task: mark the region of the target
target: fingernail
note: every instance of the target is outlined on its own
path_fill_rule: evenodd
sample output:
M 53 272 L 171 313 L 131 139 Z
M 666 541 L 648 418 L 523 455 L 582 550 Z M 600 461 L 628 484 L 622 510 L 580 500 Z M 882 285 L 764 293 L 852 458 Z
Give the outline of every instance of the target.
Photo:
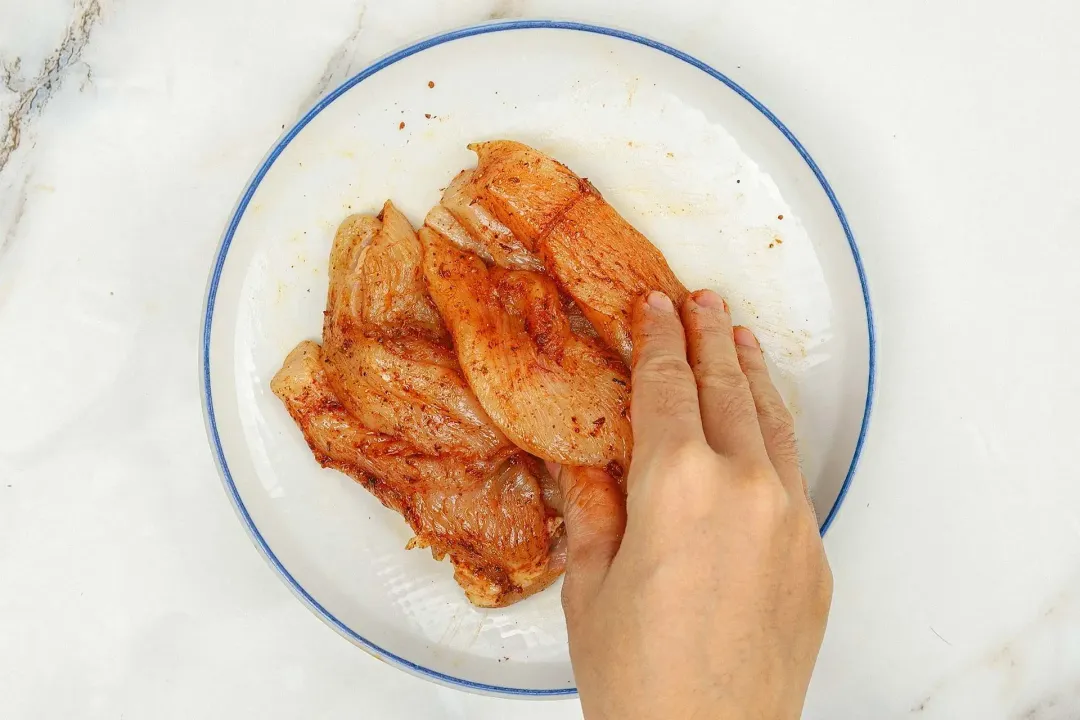
M 736 326 L 733 331 L 734 342 L 738 345 L 751 348 L 760 349 L 760 346 L 756 337 L 749 329 L 741 326 Z
M 657 291 L 651 291 L 646 299 L 649 306 L 658 311 L 669 313 L 674 313 L 674 307 L 670 298 L 664 293 Z
M 696 304 L 703 307 L 715 309 L 722 309 L 728 312 L 728 307 L 726 301 L 716 292 L 709 290 L 699 290 L 692 296 Z

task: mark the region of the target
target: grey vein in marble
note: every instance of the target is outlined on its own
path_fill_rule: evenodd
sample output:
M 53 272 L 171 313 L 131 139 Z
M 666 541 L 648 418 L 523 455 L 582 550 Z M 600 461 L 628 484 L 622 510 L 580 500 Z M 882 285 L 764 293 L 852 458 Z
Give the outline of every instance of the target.
M 1050 642 L 1053 638 L 1068 637 L 1080 621 L 1075 612 L 1075 601 L 1080 595 L 1080 573 L 1070 579 L 1044 611 L 1032 619 L 1003 644 L 975 656 L 955 673 L 938 681 L 920 701 L 910 709 L 909 715 L 920 715 L 938 704 L 940 695 L 948 695 L 957 685 L 966 682 L 985 687 L 1006 686 L 1005 680 L 1023 673 L 1032 648 L 1042 642 Z M 1076 683 L 1025 703 L 1016 703 L 1020 710 L 1009 715 L 1016 720 L 1080 720 L 1080 683 Z M 936 630 L 930 628 L 932 632 L 952 647 Z M 999 678 L 999 683 L 990 682 L 987 678 Z
M 489 20 L 496 20 L 516 18 L 524 15 L 524 4 L 523 0 L 498 0 L 491 12 L 487 16 Z
M 335 88 L 360 69 L 355 67 L 357 53 L 359 46 L 359 40 L 364 28 L 363 21 L 367 9 L 365 4 L 360 10 L 353 29 L 350 33 L 335 50 L 329 59 L 313 91 L 306 97 L 298 114 L 303 114 L 330 89 Z
M 51 98 L 53 93 L 61 86 L 68 68 L 79 60 L 94 27 L 101 14 L 100 0 L 78 0 L 74 7 L 74 17 L 57 49 L 46 59 L 36 77 L 27 81 L 20 78 L 21 63 L 19 57 L 0 68 L 0 80 L 16 97 L 13 110 L 6 120 L 4 131 L 0 139 L 0 174 L 4 170 L 12 154 L 19 148 L 33 117 L 38 115 Z
M 21 221 L 25 212 L 28 196 L 29 175 L 24 177 L 18 187 L 17 198 L 14 204 L 14 208 L 11 213 L 11 218 L 5 231 L 0 239 L 0 259 L 3 259 L 5 254 L 17 232 Z M 2 302 L 2 296 L 0 296 L 0 302 Z
M 1051 696 L 1033 705 L 1016 716 L 1016 720 L 1077 720 L 1080 716 L 1080 682 L 1065 694 Z

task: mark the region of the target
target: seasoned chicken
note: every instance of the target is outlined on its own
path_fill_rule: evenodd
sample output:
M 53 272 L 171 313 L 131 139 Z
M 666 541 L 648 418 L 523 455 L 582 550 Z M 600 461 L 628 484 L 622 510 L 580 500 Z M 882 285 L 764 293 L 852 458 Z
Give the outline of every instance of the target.
M 440 203 L 431 210 L 424 223 L 436 230 L 459 248 L 475 254 L 487 263 L 510 269 L 543 271 L 544 267 L 539 257 L 529 251 L 514 233 L 477 202 L 474 185 L 472 181 L 473 172 L 468 170 L 460 172 L 445 190 Z
M 378 217 L 354 215 L 342 222 L 332 247 L 322 347 L 310 340 L 295 347 L 271 383 L 322 465 L 346 472 L 406 519 L 416 536 L 410 546 L 430 547 L 435 558 L 450 557 L 456 578 L 472 603 L 487 607 L 504 606 L 549 586 L 564 569 L 565 551 L 561 493 L 538 458 L 568 466 L 568 472 L 607 472 L 621 479 L 633 452 L 629 419 L 630 307 L 648 290 L 662 290 L 680 304 L 688 294 L 657 249 L 609 206 L 591 184 L 548 156 L 517 142 L 493 141 L 470 146 L 478 155 L 477 167 L 455 176 L 418 234 L 389 201 Z
M 511 447 L 483 460 L 448 454 L 433 458 L 405 440 L 372 430 L 354 417 L 338 399 L 324 367 L 322 352 L 318 344 L 305 340 L 292 351 L 271 383 L 272 390 L 284 403 L 320 464 L 346 473 L 370 490 L 384 505 L 402 514 L 417 537 L 411 546 L 429 547 L 437 560 L 449 555 L 456 578 L 471 602 L 482 607 L 503 607 L 547 587 L 562 573 L 564 562 L 563 531 L 550 479 L 536 460 Z
M 478 155 L 478 161 L 469 181 L 472 187 L 465 191 L 485 209 L 503 223 L 532 251 L 540 250 L 540 241 L 568 208 L 581 197 L 592 190 L 588 182 L 578 177 L 564 165 L 526 145 L 511 141 L 496 140 L 472 144 L 468 147 Z
M 488 268 L 478 257 L 452 246 L 441 234 L 425 226 L 419 233 L 424 249 L 424 272 L 431 295 L 453 338 L 458 360 L 471 388 L 495 424 L 519 447 L 543 459 L 568 465 L 609 466 L 616 475 L 626 469 L 633 444 L 628 417 L 629 375 L 623 361 L 586 332 L 574 332 L 573 302 L 562 297 L 549 276 L 529 271 Z
M 348 411 L 368 428 L 407 440 L 426 454 L 457 453 L 484 458 L 509 447 L 509 443 L 493 423 L 466 384 L 450 345 L 450 338 L 426 291 L 421 265 L 422 249 L 410 223 L 388 201 L 379 217 L 355 215 L 344 220 L 335 237 L 330 258 L 328 301 L 323 333 L 326 371 L 336 394 Z
M 540 256 L 548 272 L 557 279 L 562 290 L 573 298 L 607 344 L 630 364 L 632 348 L 629 329 L 631 304 L 648 291 L 659 290 L 668 294 L 678 306 L 689 295 L 657 248 L 627 222 L 601 196 L 593 186 L 556 161 L 523 144 L 510 141 L 493 141 L 469 145 L 478 154 L 478 166 L 464 181 L 471 187 L 456 190 L 459 195 L 467 196 L 511 230 L 527 249 Z

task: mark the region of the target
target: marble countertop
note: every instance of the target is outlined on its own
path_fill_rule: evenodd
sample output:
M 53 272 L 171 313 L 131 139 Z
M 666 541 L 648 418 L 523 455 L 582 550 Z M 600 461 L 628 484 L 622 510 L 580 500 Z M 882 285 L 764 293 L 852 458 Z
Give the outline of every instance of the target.
M 861 247 L 877 314 L 880 376 L 874 417 L 856 482 L 826 541 L 836 579 L 835 606 L 804 716 L 823 719 L 1074 720 L 1080 717 L 1080 464 L 1072 455 L 1080 429 L 1080 335 L 1075 331 L 1080 300 L 1080 47 L 1075 38 L 1080 6 L 1068 0 L 966 3 L 760 2 L 524 0 L 184 0 L 0 0 L 0 649 L 0 716 L 7 718 L 555 718 L 581 717 L 576 701 L 516 702 L 474 696 L 424 683 L 377 661 L 334 634 L 291 596 L 258 555 L 226 501 L 205 439 L 198 392 L 196 348 L 208 265 L 236 195 L 270 144 L 319 95 L 387 51 L 439 30 L 496 18 L 544 16 L 611 24 L 651 35 L 702 57 L 754 93 L 793 129 L 818 161 L 844 204 Z

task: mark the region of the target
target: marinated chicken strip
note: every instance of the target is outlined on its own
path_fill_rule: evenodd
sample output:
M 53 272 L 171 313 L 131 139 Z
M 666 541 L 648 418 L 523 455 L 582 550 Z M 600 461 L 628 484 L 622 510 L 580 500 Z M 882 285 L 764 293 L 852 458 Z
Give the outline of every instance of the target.
M 629 326 L 632 303 L 651 290 L 666 292 L 679 307 L 688 294 L 656 247 L 611 207 L 593 186 L 556 161 L 534 149 L 513 141 L 493 141 L 469 145 L 478 154 L 478 165 L 469 181 L 472 186 L 467 192 L 518 236 L 526 247 L 541 257 L 548 272 L 557 278 L 561 288 L 575 300 L 605 342 L 630 364 L 632 348 Z
M 593 190 L 588 182 L 578 177 L 564 165 L 526 145 L 512 141 L 496 140 L 468 145 L 478 155 L 478 162 L 469 181 L 472 186 L 467 192 L 517 236 L 529 250 L 536 252 L 540 250 L 539 242 L 567 209 L 582 196 Z
M 427 293 L 421 267 L 422 249 L 410 223 L 388 201 L 379 217 L 356 215 L 347 218 L 337 231 L 330 257 L 329 288 L 323 335 L 326 370 L 336 394 L 348 411 L 368 428 L 404 439 L 427 454 L 455 453 L 484 458 L 510 446 L 507 440 L 491 421 L 462 377 L 447 331 Z
M 543 256 L 549 272 L 557 278 L 563 290 L 577 301 L 582 311 L 608 345 L 617 352 L 627 364 L 631 364 L 632 344 L 630 332 L 632 304 L 648 292 L 658 290 L 667 294 L 679 308 L 686 299 L 689 292 L 674 275 L 660 251 L 646 238 L 617 213 L 599 194 L 589 193 L 574 203 L 552 227 L 541 242 Z
M 543 272 L 545 268 L 539 258 L 524 248 L 513 234 L 474 201 L 466 205 L 457 205 L 457 212 L 449 211 L 448 197 L 451 193 L 451 188 L 447 188 L 441 204 L 434 206 L 425 218 L 425 225 L 436 232 L 457 248 L 475 254 L 487 264 L 511 270 L 517 269 Z M 508 236 L 514 242 L 512 254 L 496 258 L 490 250 L 490 244 L 477 239 L 482 231 L 476 228 L 490 227 L 492 223 L 503 229 L 498 234 L 500 240 Z M 571 330 L 576 334 L 599 338 L 595 329 L 576 304 L 572 303 L 567 306 Z M 458 184 L 460 179 L 471 177 L 471 171 L 462 171 L 450 186 Z M 463 218 L 473 211 L 478 217 L 471 225 Z M 463 197 L 465 192 L 455 191 L 456 196 Z M 508 246 L 499 244 L 506 251 Z M 462 211 L 461 207 L 467 207 L 468 211 Z
M 422 272 L 422 249 L 409 222 L 388 200 L 378 216 L 357 214 L 347 217 L 338 228 L 330 256 L 328 305 L 334 304 L 333 310 L 340 319 L 350 321 L 389 337 L 417 336 L 435 344 L 445 344 L 449 337 L 438 313 L 427 294 Z
M 477 257 L 453 247 L 437 233 L 424 226 L 419 233 L 425 252 L 424 270 L 431 295 L 451 333 L 462 370 L 480 402 L 496 425 L 519 447 L 543 459 L 567 465 L 610 467 L 616 475 L 626 469 L 633 445 L 628 415 L 629 392 L 627 368 L 616 355 L 588 336 L 572 332 L 568 309 L 551 278 L 539 273 L 489 268 Z
M 564 562 L 562 521 L 543 497 L 550 489 L 537 481 L 543 470 L 523 452 L 511 448 L 487 460 L 469 461 L 456 456 L 430 457 L 406 441 L 367 428 L 347 411 L 335 394 L 325 370 L 320 345 L 305 340 L 292 351 L 271 383 L 271 389 L 285 404 L 319 463 L 346 473 L 373 493 L 384 505 L 402 514 L 417 537 L 410 546 L 430 547 L 436 560 L 449 555 L 457 580 L 472 603 L 482 607 L 503 607 L 550 586 L 562 571 Z
M 544 271 L 542 261 L 524 246 L 514 233 L 477 202 L 472 181 L 473 172 L 466 170 L 458 174 L 444 192 L 440 204 L 434 207 L 425 220 L 425 224 L 436 230 L 457 247 L 477 255 L 487 263 L 510 269 Z

